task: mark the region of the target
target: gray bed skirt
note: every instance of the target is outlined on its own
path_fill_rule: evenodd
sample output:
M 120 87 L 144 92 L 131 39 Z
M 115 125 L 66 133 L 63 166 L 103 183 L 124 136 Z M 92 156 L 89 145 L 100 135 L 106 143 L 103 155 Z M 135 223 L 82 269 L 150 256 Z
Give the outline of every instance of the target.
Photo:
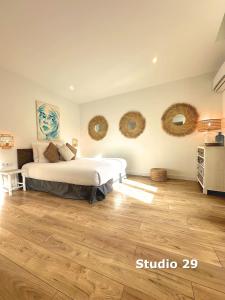
M 106 183 L 100 186 L 91 186 L 77 185 L 65 183 L 48 181 L 35 179 L 31 178 L 26 178 L 26 190 L 32 190 L 51 193 L 52 194 L 60 197 L 78 200 L 84 199 L 89 201 L 89 203 L 94 203 L 92 202 L 100 201 L 104 199 L 108 193 L 112 191 L 112 187 L 113 181 L 112 179 Z

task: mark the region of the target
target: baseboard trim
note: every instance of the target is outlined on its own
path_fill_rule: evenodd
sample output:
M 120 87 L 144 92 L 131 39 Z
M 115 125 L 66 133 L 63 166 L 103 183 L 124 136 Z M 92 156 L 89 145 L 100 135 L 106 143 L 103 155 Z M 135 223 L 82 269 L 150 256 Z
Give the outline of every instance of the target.
M 168 178 L 171 179 L 185 180 L 192 181 L 196 181 L 196 177 L 192 177 L 185 175 L 181 175 L 171 174 L 169 171 L 168 176 Z M 137 171 L 127 170 L 127 174 L 129 175 L 138 176 L 149 177 L 149 172 L 143 172 Z

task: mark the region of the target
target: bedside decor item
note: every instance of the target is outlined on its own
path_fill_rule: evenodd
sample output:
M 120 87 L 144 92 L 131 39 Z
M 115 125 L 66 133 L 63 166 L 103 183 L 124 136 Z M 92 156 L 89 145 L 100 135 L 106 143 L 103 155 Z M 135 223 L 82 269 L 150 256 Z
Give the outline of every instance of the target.
M 132 111 L 122 115 L 124 116 L 120 119 L 119 128 L 120 130 L 123 135 L 129 138 L 135 138 L 137 137 L 144 131 L 146 122 L 145 119 L 140 112 Z
M 106 136 L 108 129 L 108 123 L 106 119 L 103 116 L 99 115 L 100 116 L 96 116 L 89 121 L 88 130 L 88 132 L 92 139 L 97 140 L 97 141 L 102 139 Z
M 54 140 L 59 140 L 60 136 L 60 116 L 59 109 L 57 106 L 46 103 L 40 101 L 36 101 L 36 112 L 37 128 L 37 132 L 38 140 L 43 140 L 47 141 Z
M 214 135 L 211 134 L 212 132 L 216 130 L 220 130 L 221 128 L 221 119 L 207 119 L 205 120 L 200 120 L 198 123 L 198 131 L 201 132 L 205 132 L 204 141 L 204 143 L 210 145 L 208 144 L 213 143 L 215 142 Z M 220 140 L 220 137 L 219 138 Z
M 0 148 L 5 149 L 9 149 L 13 147 L 14 145 L 14 138 L 12 134 L 8 133 L 0 133 Z
M 72 145 L 75 149 L 78 145 L 78 139 L 74 138 L 72 138 Z
M 222 132 L 218 132 L 218 133 L 215 138 L 215 141 L 220 144 L 223 145 L 224 145 L 224 134 L 223 136 Z
M 151 180 L 161 182 L 163 182 L 167 180 L 167 170 L 162 168 L 152 168 L 150 172 L 150 176 Z
M 162 121 L 162 126 L 165 131 L 169 134 L 175 136 L 183 136 L 188 135 L 194 132 L 197 126 L 198 117 L 199 117 L 198 113 L 196 109 L 196 108 L 189 104 L 185 103 L 178 103 L 169 107 L 164 113 L 161 119 Z

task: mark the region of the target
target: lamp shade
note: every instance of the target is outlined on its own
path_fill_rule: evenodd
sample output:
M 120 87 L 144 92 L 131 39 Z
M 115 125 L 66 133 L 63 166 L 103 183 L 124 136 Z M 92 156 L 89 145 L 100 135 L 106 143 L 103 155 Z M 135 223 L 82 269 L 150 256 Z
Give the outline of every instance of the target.
M 197 126 L 198 130 L 198 131 L 203 132 L 211 131 L 216 130 L 220 130 L 221 128 L 221 119 L 209 119 L 205 120 L 201 120 L 199 121 Z
M 76 147 L 78 146 L 78 140 L 76 138 L 72 138 L 72 144 L 75 148 Z
M 9 149 L 13 147 L 14 145 L 14 138 L 12 134 L 8 133 L 0 133 L 0 148 L 5 149 Z

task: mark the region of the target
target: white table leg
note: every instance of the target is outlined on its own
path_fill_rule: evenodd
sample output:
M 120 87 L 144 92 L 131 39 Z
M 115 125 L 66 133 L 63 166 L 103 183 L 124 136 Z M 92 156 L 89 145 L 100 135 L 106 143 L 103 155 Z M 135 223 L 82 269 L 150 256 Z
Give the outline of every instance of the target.
M 4 175 L 1 175 L 0 184 L 0 188 L 3 188 L 4 184 Z
M 122 183 L 122 175 L 123 174 L 119 173 L 119 183 Z
M 9 196 L 12 196 L 12 180 L 11 175 L 8 175 L 8 188 Z
M 22 179 L 23 187 L 23 191 L 26 191 L 26 186 L 25 177 L 22 173 Z

